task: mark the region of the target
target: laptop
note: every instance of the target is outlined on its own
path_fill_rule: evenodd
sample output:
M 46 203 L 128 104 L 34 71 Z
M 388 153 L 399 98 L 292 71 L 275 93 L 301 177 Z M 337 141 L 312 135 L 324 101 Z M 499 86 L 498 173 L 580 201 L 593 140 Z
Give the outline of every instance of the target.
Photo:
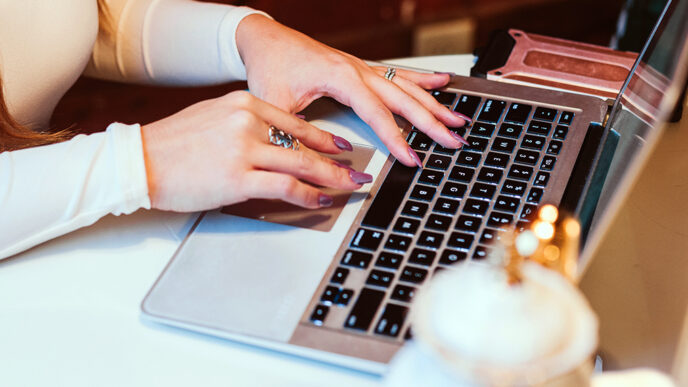
M 583 273 L 610 220 L 658 136 L 684 85 L 688 58 L 688 1 L 669 2 L 617 98 L 611 101 L 585 95 L 456 76 L 445 89 L 430 92 L 440 103 L 473 118 L 473 124 L 457 131 L 471 144 L 459 150 L 445 149 L 407 124 L 402 124 L 409 143 L 423 160 L 423 168 L 409 168 L 393 160 L 373 132 L 350 111 L 329 100 L 317 102 L 306 114 L 312 123 L 358 143 L 346 162 L 377 177 L 371 186 L 350 194 L 337 194 L 334 209 L 318 213 L 282 207 L 276 202 L 253 202 L 202 214 L 141 304 L 143 315 L 153 321 L 373 373 L 383 373 L 388 362 L 412 334 L 408 318 L 414 295 L 440 270 L 451 270 L 457 262 L 485 259 L 503 227 L 527 228 L 531 215 L 540 204 L 551 203 L 578 216 L 585 231 L 579 266 Z

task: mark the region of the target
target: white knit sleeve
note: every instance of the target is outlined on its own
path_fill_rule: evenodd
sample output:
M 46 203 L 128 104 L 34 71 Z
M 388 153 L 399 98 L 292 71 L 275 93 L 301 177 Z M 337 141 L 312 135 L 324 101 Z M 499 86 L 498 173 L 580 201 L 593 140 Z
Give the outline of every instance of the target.
M 140 125 L 127 125 L 115 123 L 109 126 L 105 132 L 87 136 L 81 135 L 62 143 L 16 151 L 0 153 L 0 259 L 8 257 L 53 238 L 92 224 L 107 214 L 129 214 L 140 208 L 150 208 L 140 129 Z
M 213 84 L 246 79 L 246 71 L 238 51 L 236 41 L 236 29 L 245 16 L 258 13 L 270 17 L 263 13 L 250 8 L 183 0 L 108 0 L 108 11 L 111 16 L 110 24 L 114 27 L 111 34 L 100 34 L 93 51 L 92 59 L 86 71 L 87 75 L 113 80 L 154 84 L 179 85 L 192 85 Z

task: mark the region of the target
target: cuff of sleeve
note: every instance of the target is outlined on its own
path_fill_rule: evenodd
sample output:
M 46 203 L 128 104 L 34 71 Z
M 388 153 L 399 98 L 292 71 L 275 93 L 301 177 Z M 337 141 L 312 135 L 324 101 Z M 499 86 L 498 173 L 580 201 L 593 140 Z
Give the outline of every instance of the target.
M 129 214 L 141 208 L 150 209 L 151 205 L 148 193 L 148 189 L 147 178 L 143 153 L 143 146 L 141 134 L 141 128 L 139 124 L 128 125 L 120 123 L 112 123 L 107 127 L 106 132 L 111 136 L 117 165 L 115 178 L 117 181 L 123 196 L 119 206 L 112 211 L 113 215 Z
M 241 80 L 246 80 L 247 76 L 245 66 L 239 54 L 236 38 L 236 33 L 239 23 L 246 17 L 253 14 L 260 14 L 272 19 L 268 14 L 246 7 L 234 7 L 226 13 L 220 25 L 219 32 L 219 47 L 222 60 L 228 72 L 232 74 L 233 78 Z

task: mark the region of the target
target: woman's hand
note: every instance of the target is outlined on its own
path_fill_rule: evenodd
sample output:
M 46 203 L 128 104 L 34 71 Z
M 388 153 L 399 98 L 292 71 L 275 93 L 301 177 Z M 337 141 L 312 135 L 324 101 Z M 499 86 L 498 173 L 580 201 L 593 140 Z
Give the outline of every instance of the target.
M 332 199 L 301 179 L 317 185 L 353 190 L 373 180 L 371 175 L 354 171 L 318 154 L 313 150 L 333 154 L 352 149 L 350 144 L 344 139 L 318 129 L 304 121 L 243 91 L 238 91 L 220 98 L 197 103 L 176 114 L 142 127 L 143 146 L 150 197 L 153 208 L 183 212 L 211 209 L 253 198 L 275 198 L 308 208 L 315 208 L 332 205 Z M 268 133 L 271 124 L 300 139 L 300 150 L 287 149 L 270 144 Z
M 425 74 L 399 69 L 391 82 L 383 77 L 386 68 L 372 68 L 359 59 L 319 43 L 302 34 L 261 15 L 250 15 L 240 23 L 237 32 L 237 43 L 240 54 L 246 66 L 249 88 L 258 97 L 292 114 L 301 111 L 313 101 L 322 96 L 329 96 L 350 107 L 367 123 L 372 127 L 394 156 L 406 165 L 420 165 L 420 161 L 414 151 L 407 145 L 391 113 L 401 115 L 444 147 L 456 148 L 467 142 L 446 127 L 460 127 L 466 124 L 467 117 L 451 111 L 435 100 L 425 89 L 440 88 L 449 82 L 449 74 Z

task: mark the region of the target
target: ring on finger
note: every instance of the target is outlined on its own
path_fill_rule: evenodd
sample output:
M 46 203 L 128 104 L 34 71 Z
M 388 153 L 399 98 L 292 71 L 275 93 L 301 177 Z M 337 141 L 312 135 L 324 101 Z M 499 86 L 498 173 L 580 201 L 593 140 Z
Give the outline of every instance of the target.
M 396 68 L 392 67 L 387 67 L 386 71 L 384 75 L 384 78 L 390 81 L 392 81 L 396 74 Z
M 274 145 L 282 147 L 288 149 L 292 149 L 295 151 L 299 151 L 300 143 L 298 139 L 292 135 L 281 130 L 270 124 L 268 131 L 269 142 Z

